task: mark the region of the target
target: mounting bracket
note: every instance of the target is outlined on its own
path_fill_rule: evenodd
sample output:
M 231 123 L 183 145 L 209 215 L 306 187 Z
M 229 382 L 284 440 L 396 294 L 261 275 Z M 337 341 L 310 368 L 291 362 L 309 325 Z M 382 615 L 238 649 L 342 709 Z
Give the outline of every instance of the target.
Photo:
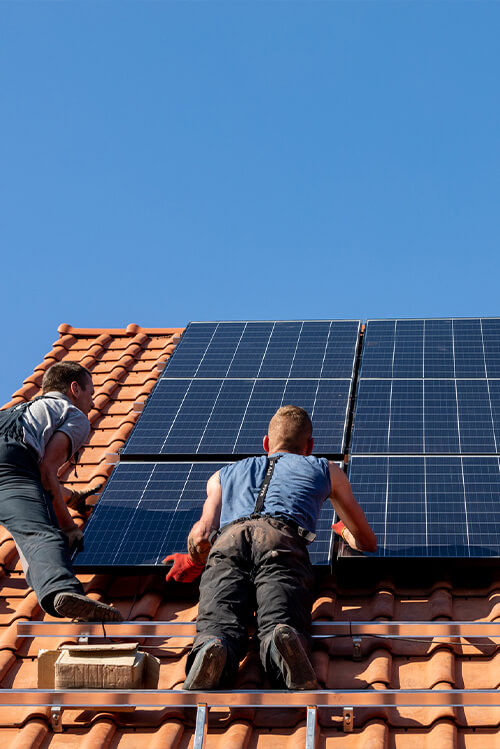
M 58 706 L 51 706 L 51 723 L 52 729 L 54 733 L 62 733 L 62 707 Z
M 344 732 L 353 732 L 354 716 L 354 707 L 343 707 L 343 726 Z

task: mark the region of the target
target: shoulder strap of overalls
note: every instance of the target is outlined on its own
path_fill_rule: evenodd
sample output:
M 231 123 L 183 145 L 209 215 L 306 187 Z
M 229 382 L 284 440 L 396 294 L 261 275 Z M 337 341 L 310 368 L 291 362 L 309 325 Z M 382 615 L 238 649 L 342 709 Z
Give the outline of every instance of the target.
M 18 404 L 11 407 L 0 412 L 0 436 L 9 436 L 15 439 L 22 439 L 22 434 L 19 422 L 21 416 L 32 403 L 44 397 L 42 394 L 30 401 Z
M 266 473 L 258 495 L 255 507 L 251 517 L 259 516 L 263 508 L 269 485 L 277 462 L 283 455 L 278 455 L 278 456 L 268 459 L 268 463 Z

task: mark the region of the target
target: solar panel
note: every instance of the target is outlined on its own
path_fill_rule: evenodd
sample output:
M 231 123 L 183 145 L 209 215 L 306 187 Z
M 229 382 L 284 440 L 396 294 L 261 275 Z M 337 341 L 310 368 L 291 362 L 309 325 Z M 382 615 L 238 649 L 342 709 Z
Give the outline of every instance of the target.
M 459 454 L 498 453 L 500 444 L 500 380 L 370 380 L 359 381 L 352 440 L 352 453 L 427 454 Z
M 354 494 L 362 506 L 369 522 L 378 538 L 378 550 L 374 556 L 385 557 L 500 557 L 500 459 L 494 456 L 354 456 L 350 459 L 349 476 Z
M 500 447 L 500 385 L 497 377 L 500 370 L 500 319 L 477 319 L 463 320 L 374 320 L 367 323 L 358 384 L 351 447 L 353 453 L 408 454 L 497 454 Z
M 442 379 L 457 378 L 500 378 L 500 318 L 472 318 L 468 319 L 375 320 L 369 320 L 366 325 L 360 373 L 360 378 L 438 378 Z
M 350 321 L 302 321 L 190 323 L 182 337 L 163 373 L 162 378 L 293 378 L 352 378 L 360 328 L 360 320 Z
M 313 419 L 316 453 L 343 454 L 348 406 L 351 389 L 351 380 L 286 379 L 164 379 L 159 382 L 123 451 L 123 455 L 252 455 L 262 453 L 262 438 L 266 433 L 270 418 L 281 405 L 292 403 L 304 407 Z
M 124 462 L 117 465 L 85 528 L 85 549 L 76 556 L 74 563 L 77 568 L 93 568 L 116 566 L 128 567 L 159 566 L 167 554 L 186 551 L 187 536 L 192 526 L 200 517 L 203 503 L 206 497 L 206 481 L 225 463 L 163 462 Z M 334 513 L 328 499 L 324 504 L 319 517 L 316 540 L 309 547 L 312 564 L 327 564 L 330 556 L 331 524 Z

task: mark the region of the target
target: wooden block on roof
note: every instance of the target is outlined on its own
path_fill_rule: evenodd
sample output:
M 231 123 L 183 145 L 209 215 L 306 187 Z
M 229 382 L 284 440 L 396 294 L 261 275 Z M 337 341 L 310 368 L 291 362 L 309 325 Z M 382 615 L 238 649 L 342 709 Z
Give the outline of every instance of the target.
M 55 663 L 55 689 L 77 689 L 81 688 L 98 689 L 134 689 L 142 687 L 142 678 L 144 667 L 145 653 L 137 651 L 137 643 L 123 645 L 75 646 L 63 649 Z
M 38 688 L 58 689 L 63 690 L 84 688 L 97 689 L 153 689 L 157 687 L 159 674 L 159 660 L 150 654 L 139 651 L 137 642 L 105 645 L 63 645 L 59 650 L 47 651 L 40 651 L 38 658 Z

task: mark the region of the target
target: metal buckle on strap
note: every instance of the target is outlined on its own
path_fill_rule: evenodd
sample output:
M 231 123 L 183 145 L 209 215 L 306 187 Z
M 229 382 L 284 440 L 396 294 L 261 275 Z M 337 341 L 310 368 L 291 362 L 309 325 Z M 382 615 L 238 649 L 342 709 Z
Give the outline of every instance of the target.
M 311 532 L 304 528 L 300 526 L 297 527 L 297 528 L 299 536 L 300 536 L 305 539 L 306 543 L 310 544 L 314 541 L 316 537 L 316 533 Z

